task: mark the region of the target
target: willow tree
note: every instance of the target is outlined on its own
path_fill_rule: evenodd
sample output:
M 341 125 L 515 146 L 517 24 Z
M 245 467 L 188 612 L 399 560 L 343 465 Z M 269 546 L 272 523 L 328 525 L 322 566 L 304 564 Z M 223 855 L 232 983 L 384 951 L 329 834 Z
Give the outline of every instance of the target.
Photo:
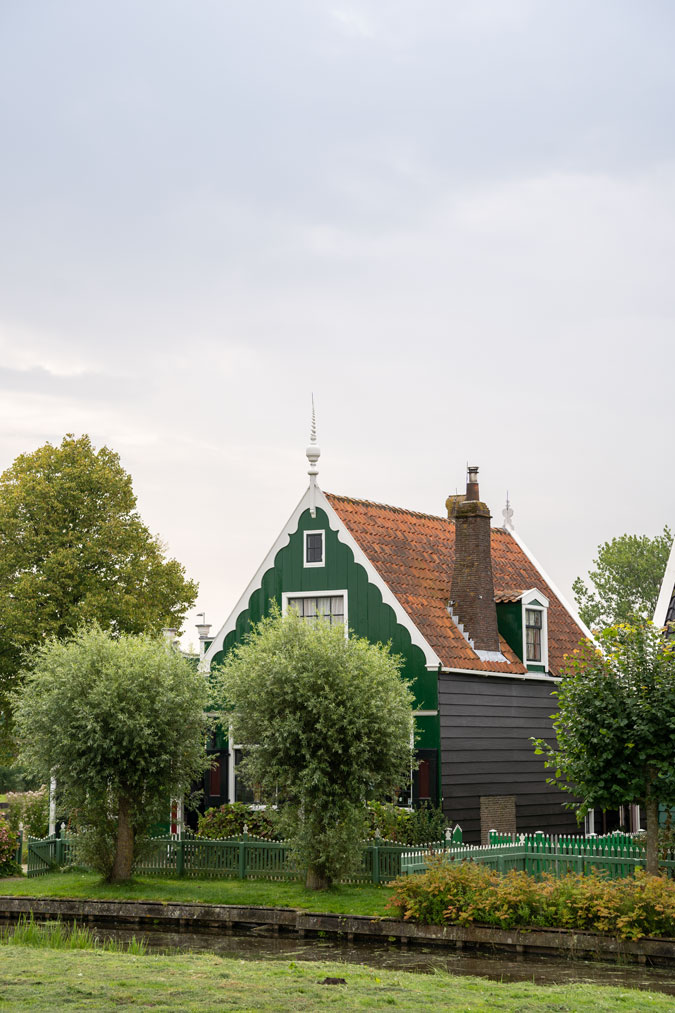
M 293 609 L 283 618 L 275 607 L 270 615 L 254 626 L 244 642 L 233 649 L 215 679 L 224 700 L 223 724 L 232 728 L 233 741 L 250 744 L 241 768 L 244 776 L 266 802 L 278 804 L 282 831 L 292 841 L 299 860 L 307 870 L 306 883 L 312 889 L 324 888 L 358 863 L 367 828 L 365 801 L 389 798 L 409 781 L 411 765 L 412 694 L 400 674 L 400 662 L 386 646 L 345 634 L 343 625 L 332 626 L 322 618 L 304 622 Z
M 52 638 L 32 652 L 15 700 L 15 719 L 21 747 L 19 757 L 29 771 L 46 782 L 55 775 L 60 805 L 75 816 L 86 861 L 112 883 L 130 878 L 134 863 L 152 826 L 167 816 L 170 799 L 184 794 L 208 765 L 204 753 L 206 688 L 204 677 L 162 637 L 123 634 L 116 638 L 96 626 L 79 631 L 69 642 Z
M 592 808 L 614 808 L 629 803 L 640 803 L 645 806 L 647 821 L 647 872 L 658 873 L 659 805 L 675 806 L 675 642 L 664 638 L 660 630 L 647 622 L 636 625 L 624 624 L 609 628 L 599 635 L 599 649 L 587 642 L 569 658 L 556 691 L 558 710 L 554 720 L 557 748 L 542 740 L 535 740 L 535 752 L 544 754 L 546 765 L 555 772 L 549 780 L 582 801 L 570 803 L 582 815 Z

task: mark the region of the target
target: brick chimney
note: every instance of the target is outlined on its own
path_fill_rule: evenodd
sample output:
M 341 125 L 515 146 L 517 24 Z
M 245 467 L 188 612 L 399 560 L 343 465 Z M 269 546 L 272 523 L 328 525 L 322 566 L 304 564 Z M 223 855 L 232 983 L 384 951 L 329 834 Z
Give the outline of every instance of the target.
M 465 500 L 456 504 L 454 511 L 455 529 L 455 557 L 451 588 L 451 606 L 453 613 L 473 642 L 475 650 L 500 651 L 491 556 L 490 514 L 488 506 L 479 500 L 478 467 L 469 467 Z

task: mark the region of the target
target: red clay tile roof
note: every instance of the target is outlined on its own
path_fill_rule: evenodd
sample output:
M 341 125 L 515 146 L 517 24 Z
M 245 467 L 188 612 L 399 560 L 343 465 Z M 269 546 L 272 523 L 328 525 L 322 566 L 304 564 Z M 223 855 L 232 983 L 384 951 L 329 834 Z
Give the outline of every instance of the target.
M 331 494 L 325 495 L 364 552 L 440 659 L 444 667 L 523 674 L 528 671 L 501 637 L 501 649 L 508 662 L 481 661 L 457 627 L 447 610 L 454 559 L 455 522 L 445 518 Z M 583 637 L 581 630 L 507 530 L 492 527 L 492 557 L 496 600 L 516 600 L 523 590 L 538 588 L 550 601 L 548 613 L 549 669 L 554 676 L 561 670 L 564 654 L 571 652 Z

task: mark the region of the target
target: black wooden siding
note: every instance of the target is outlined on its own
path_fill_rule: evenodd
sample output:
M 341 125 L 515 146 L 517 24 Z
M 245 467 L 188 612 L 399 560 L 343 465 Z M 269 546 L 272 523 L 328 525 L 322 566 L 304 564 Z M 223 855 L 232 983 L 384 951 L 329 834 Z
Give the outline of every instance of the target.
M 551 714 L 555 712 L 554 683 L 493 677 L 441 674 L 439 678 L 439 700 L 441 743 L 441 773 L 444 811 L 453 824 L 459 823 L 468 842 L 480 842 L 480 796 L 515 795 L 517 828 L 519 832 L 580 833 L 575 815 L 562 805 L 572 797 L 546 783 L 547 772 L 542 757 L 534 754 L 530 736 L 553 740 Z

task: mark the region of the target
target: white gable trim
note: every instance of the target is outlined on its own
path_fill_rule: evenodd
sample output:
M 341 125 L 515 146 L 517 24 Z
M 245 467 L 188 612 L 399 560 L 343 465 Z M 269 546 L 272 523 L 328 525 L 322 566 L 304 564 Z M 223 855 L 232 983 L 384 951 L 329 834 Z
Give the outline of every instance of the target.
M 353 536 L 321 490 L 317 489 L 317 503 L 324 509 L 328 516 L 330 525 L 339 535 L 340 541 L 352 550 L 355 561 L 365 568 L 369 582 L 376 586 L 380 592 L 384 603 L 389 605 L 394 611 L 397 623 L 407 630 L 411 638 L 412 643 L 419 647 L 425 655 L 427 668 L 438 667 L 441 663 L 439 658 L 400 603 L 390 588 L 370 561 Z
M 587 638 L 593 643 L 595 643 L 595 638 L 587 626 L 583 623 L 575 609 L 567 600 L 535 557 L 524 543 L 515 530 L 511 529 L 508 532 L 518 545 L 526 556 L 537 570 L 541 577 L 549 586 L 565 609 Z
M 273 566 L 275 557 L 281 548 L 288 544 L 290 537 L 297 529 L 300 517 L 310 504 L 310 490 L 308 489 L 303 496 L 241 597 L 223 625 L 214 638 L 200 663 L 200 669 L 208 672 L 211 662 L 216 654 L 222 649 L 225 637 L 235 628 L 237 619 L 242 612 L 248 608 L 249 600 L 254 591 L 260 587 L 264 574 Z
M 315 503 L 327 513 L 330 528 L 337 532 L 341 542 L 352 550 L 355 561 L 364 567 L 369 581 L 379 589 L 384 603 L 393 609 L 397 622 L 407 630 L 413 643 L 425 653 L 427 668 L 437 668 L 441 663 L 438 657 L 351 534 L 320 488 L 316 486 Z M 237 618 L 247 608 L 251 594 L 260 587 L 264 575 L 273 565 L 278 551 L 289 543 L 291 535 L 296 532 L 302 512 L 310 507 L 310 488 L 305 493 L 228 618 L 214 638 L 200 663 L 200 670 L 208 671 L 211 661 L 222 648 L 225 639 L 230 632 L 235 629 Z
M 666 617 L 667 612 L 675 586 L 675 540 L 672 547 L 658 598 L 653 620 L 654 624 L 659 628 L 665 627 Z

